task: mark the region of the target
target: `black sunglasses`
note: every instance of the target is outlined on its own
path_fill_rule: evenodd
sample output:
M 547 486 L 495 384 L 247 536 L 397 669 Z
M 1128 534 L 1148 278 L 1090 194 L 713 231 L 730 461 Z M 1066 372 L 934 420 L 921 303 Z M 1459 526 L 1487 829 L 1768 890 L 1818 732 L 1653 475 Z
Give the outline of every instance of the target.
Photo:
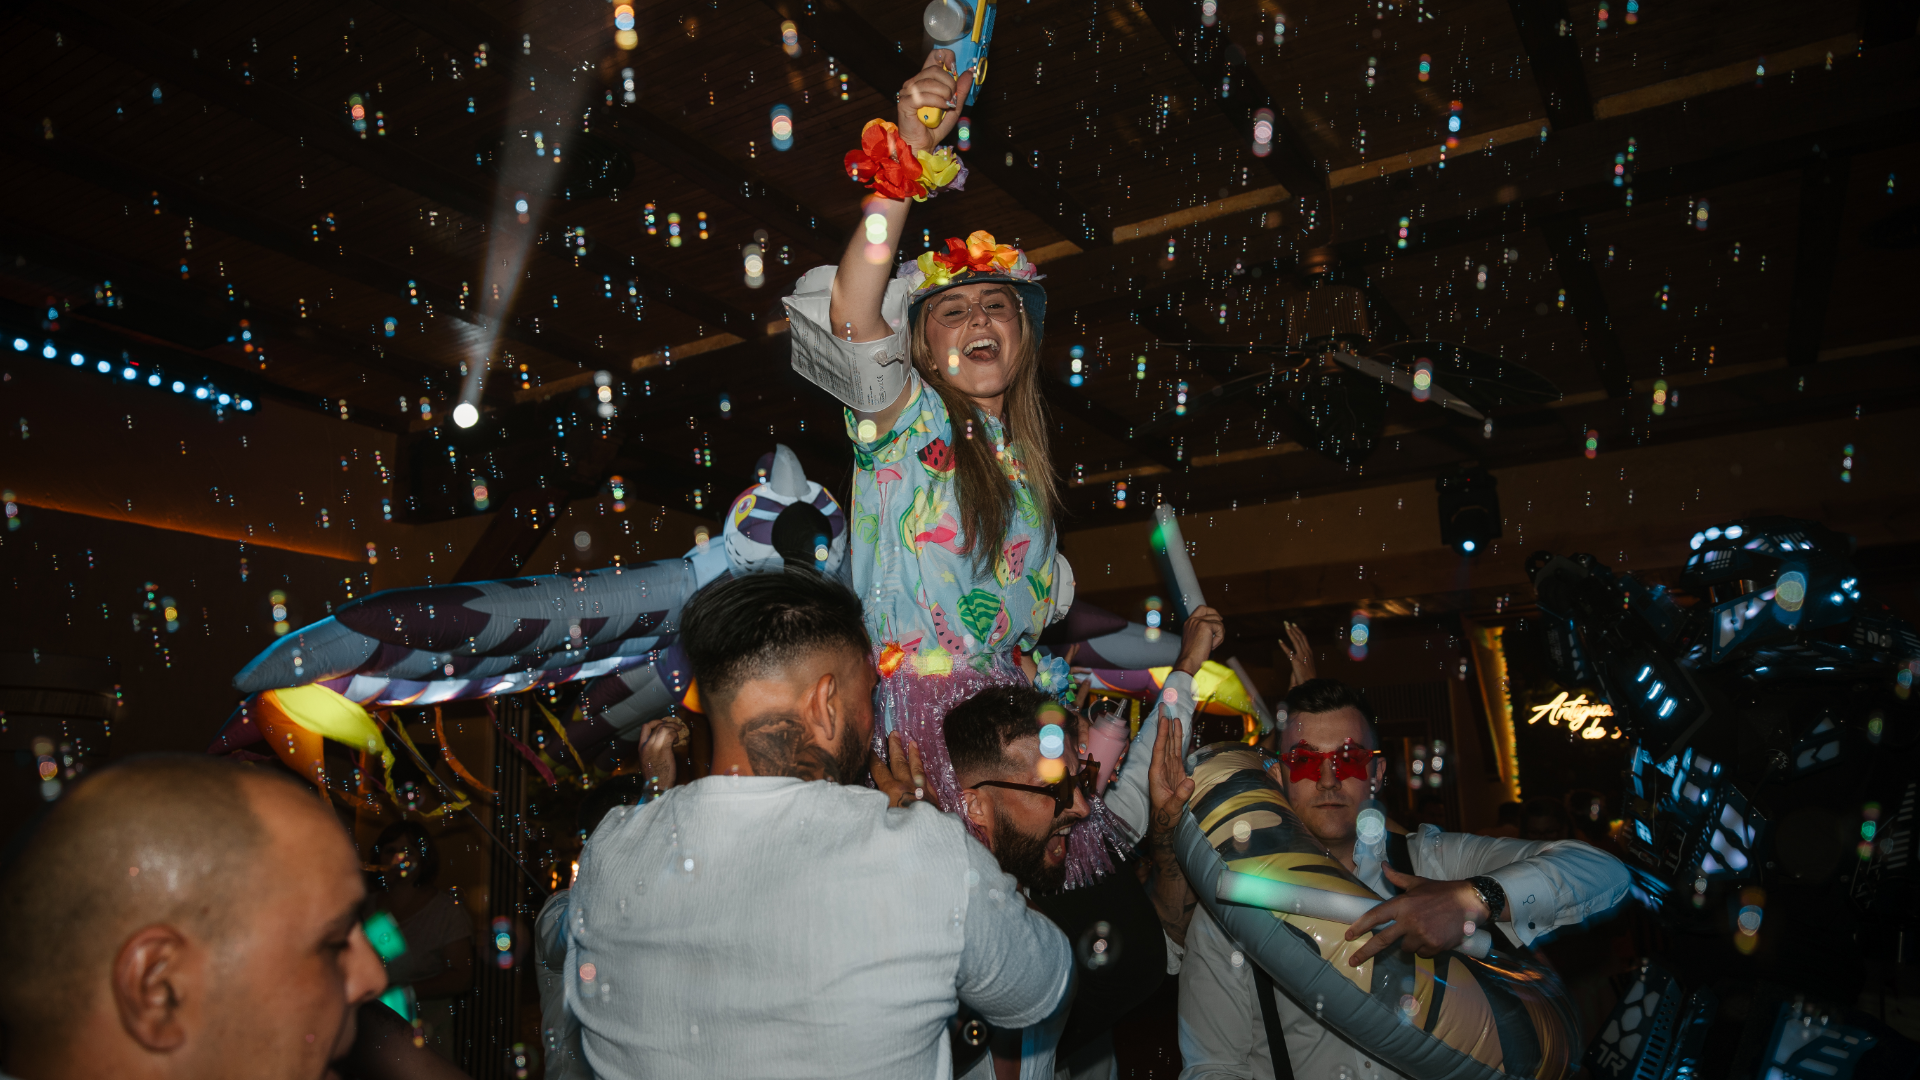
M 1075 789 L 1081 790 L 1091 800 L 1095 794 L 1094 787 L 1100 764 L 1089 759 L 1083 759 L 1079 770 L 1075 774 L 1066 775 L 1052 784 L 1041 786 L 1002 781 L 983 781 L 970 786 L 967 790 L 976 790 L 982 787 L 997 787 L 1045 795 L 1053 798 L 1056 816 L 1070 809 L 1073 804 Z

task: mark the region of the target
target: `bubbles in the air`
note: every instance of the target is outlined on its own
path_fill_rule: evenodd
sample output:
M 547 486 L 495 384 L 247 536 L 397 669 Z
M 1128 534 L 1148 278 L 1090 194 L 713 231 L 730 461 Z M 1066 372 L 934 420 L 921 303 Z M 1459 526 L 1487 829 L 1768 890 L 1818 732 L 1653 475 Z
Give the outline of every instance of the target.
M 1081 935 L 1076 944 L 1076 954 L 1083 967 L 1089 971 L 1100 971 L 1118 962 L 1122 945 L 1120 938 L 1110 923 L 1103 920 L 1096 922 Z

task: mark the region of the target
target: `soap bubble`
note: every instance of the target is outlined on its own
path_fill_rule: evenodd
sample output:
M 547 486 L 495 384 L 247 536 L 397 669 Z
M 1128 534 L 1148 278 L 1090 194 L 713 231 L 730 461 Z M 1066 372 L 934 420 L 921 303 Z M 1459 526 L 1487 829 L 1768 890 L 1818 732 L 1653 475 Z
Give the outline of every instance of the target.
M 1083 967 L 1089 971 L 1100 971 L 1117 963 L 1122 949 L 1122 943 L 1117 933 L 1109 922 L 1103 920 L 1096 922 L 1080 936 L 1076 945 L 1076 954 Z

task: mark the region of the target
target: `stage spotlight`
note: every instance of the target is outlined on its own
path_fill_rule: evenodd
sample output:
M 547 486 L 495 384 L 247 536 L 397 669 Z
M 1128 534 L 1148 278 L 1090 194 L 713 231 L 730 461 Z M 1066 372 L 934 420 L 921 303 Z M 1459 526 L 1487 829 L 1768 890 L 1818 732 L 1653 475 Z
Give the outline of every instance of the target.
M 477 423 L 479 416 L 477 408 L 469 402 L 460 402 L 453 410 L 452 417 L 456 425 L 462 428 L 471 428 Z
M 1436 478 L 1442 543 L 1466 555 L 1475 555 L 1502 534 L 1496 480 L 1483 466 L 1463 466 Z

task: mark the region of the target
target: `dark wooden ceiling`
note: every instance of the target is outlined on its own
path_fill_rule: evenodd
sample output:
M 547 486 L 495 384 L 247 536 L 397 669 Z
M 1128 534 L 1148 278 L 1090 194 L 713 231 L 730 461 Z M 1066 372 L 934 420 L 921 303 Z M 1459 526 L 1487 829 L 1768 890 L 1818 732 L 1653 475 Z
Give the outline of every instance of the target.
M 1077 523 L 1139 515 L 1160 497 L 1194 508 L 1404 479 L 1472 459 L 1494 464 L 1580 454 L 1589 429 L 1611 444 L 1681 439 L 1916 403 L 1912 270 L 1920 83 L 1914 0 L 1804 5 L 1618 0 L 1608 5 L 1553 0 L 1221 0 L 1213 26 L 1189 0 L 1002 0 L 990 76 L 972 115 L 969 190 L 916 209 L 906 253 L 980 227 L 1041 254 L 1048 276 L 1047 386 L 1060 423 L 1055 454 Z M 834 260 L 857 219 L 859 194 L 838 162 L 918 63 L 920 0 L 732 0 L 638 5 L 636 51 L 615 49 L 610 4 L 356 0 L 328 4 L 15 0 L 1 8 L 0 319 L 7 331 L 176 373 L 401 433 L 412 446 L 408 511 L 420 521 L 473 512 L 468 481 L 490 479 L 499 499 L 535 489 L 581 496 L 618 473 L 641 498 L 713 514 L 777 439 L 796 447 L 815 476 L 845 477 L 838 409 L 787 371 L 778 299 L 805 268 Z M 1300 449 L 1258 356 L 1185 351 L 1177 342 L 1277 340 L 1310 249 L 1335 252 L 1340 280 L 1368 288 L 1377 335 L 1457 341 L 1537 371 L 1567 395 L 1550 406 L 1495 413 L 1493 427 L 1394 395 L 1380 451 L 1354 467 Z M 463 432 L 446 421 L 474 345 L 489 223 L 516 194 L 477 161 L 542 123 L 549 134 L 585 131 L 633 163 L 633 180 L 609 198 L 551 200 L 490 363 L 481 425 Z M 741 248 L 764 230 L 769 258 L 762 288 L 743 280 Z M 1258 108 L 1277 114 L 1274 152 L 1256 157 L 1249 134 Z M 796 118 L 794 147 L 772 148 L 768 110 L 784 103 Z M 600 419 L 590 373 L 612 375 L 618 416 Z M 1684 389 L 1680 408 L 1650 414 L 1654 378 Z M 346 120 L 353 93 L 381 115 L 364 138 Z M 1086 385 L 1067 385 L 1068 349 L 1086 350 Z M 1461 145 L 1434 161 L 1457 100 Z M 1632 196 L 1611 181 L 1631 144 Z M 797 56 L 782 49 L 781 20 L 799 25 Z M 667 214 L 683 216 L 683 244 L 667 245 Z M 1111 503 L 1116 479 L 1137 492 L 1123 511 Z M 621 100 L 625 68 L 636 73 L 637 102 Z M 585 256 L 566 246 L 572 228 L 586 229 Z M 1171 414 L 1182 381 L 1194 406 Z

